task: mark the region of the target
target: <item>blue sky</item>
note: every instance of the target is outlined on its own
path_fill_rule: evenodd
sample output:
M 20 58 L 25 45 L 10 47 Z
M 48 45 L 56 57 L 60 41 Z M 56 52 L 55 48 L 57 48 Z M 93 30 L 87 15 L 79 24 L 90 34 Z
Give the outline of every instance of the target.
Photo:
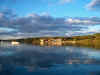
M 51 15 L 55 17 L 64 17 L 68 16 L 73 17 L 87 17 L 96 16 L 100 16 L 99 14 L 100 13 L 95 11 L 93 12 L 94 11 L 89 11 L 86 7 L 86 5 L 90 3 L 92 1 L 90 0 L 83 0 L 85 1 L 81 0 L 1 0 L 0 5 L 1 7 L 6 8 L 10 8 L 14 10 L 18 15 L 23 16 L 24 16 L 31 13 L 36 13 L 40 14 L 45 12 L 50 14 Z M 68 1 L 70 2 L 67 2 Z
M 21 37 L 26 36 L 26 37 L 31 36 L 68 36 L 81 35 L 85 35 L 93 33 L 99 33 L 100 29 L 100 9 L 100 0 L 0 0 L 0 32 L 1 36 L 10 36 L 12 37 L 17 36 Z

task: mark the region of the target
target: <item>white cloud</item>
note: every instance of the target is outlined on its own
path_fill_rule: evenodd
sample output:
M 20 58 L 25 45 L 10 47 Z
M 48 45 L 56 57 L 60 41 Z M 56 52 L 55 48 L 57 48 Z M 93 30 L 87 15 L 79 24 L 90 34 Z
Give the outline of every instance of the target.
M 100 0 L 91 0 L 91 1 L 86 7 L 89 9 L 95 10 L 100 9 Z
M 67 18 L 67 22 L 72 23 L 82 23 L 87 24 L 92 22 L 90 20 L 86 20 L 74 19 L 69 18 L 68 20 Z
M 63 4 L 68 3 L 73 1 L 71 0 L 60 0 L 60 4 Z
M 94 18 L 88 18 L 84 19 L 80 18 L 69 18 L 65 20 L 66 24 L 73 24 L 80 25 L 78 24 L 85 25 L 91 25 L 100 24 L 100 22 L 99 21 L 95 21 L 96 18 L 92 19 Z
M 39 16 L 47 16 L 47 17 L 51 15 L 47 12 L 43 12 L 39 14 L 41 15 Z
M 65 2 L 71 2 L 73 0 L 62 0 Z

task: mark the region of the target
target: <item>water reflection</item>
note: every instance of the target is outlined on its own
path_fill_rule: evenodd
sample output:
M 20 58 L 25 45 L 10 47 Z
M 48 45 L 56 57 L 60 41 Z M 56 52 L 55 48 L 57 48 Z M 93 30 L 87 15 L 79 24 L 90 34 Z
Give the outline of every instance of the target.
M 10 46 L 4 46 L 0 45 L 0 75 L 31 75 L 35 74 L 36 75 L 64 75 L 68 74 L 69 75 L 73 75 L 74 72 L 77 75 L 91 75 L 91 74 L 95 75 L 99 75 L 100 67 L 100 54 L 99 56 L 100 51 L 92 48 L 85 48 L 79 47 L 65 46 L 55 47 L 57 46 L 49 47 L 45 46 L 45 47 L 29 45 L 25 44 L 20 44 L 22 45 L 16 46 L 8 45 Z M 5 44 L 7 45 L 7 43 Z

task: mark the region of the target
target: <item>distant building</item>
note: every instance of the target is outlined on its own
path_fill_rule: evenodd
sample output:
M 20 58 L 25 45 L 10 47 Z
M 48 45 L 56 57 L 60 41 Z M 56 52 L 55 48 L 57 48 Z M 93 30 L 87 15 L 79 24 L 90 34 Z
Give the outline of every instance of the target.
M 46 44 L 52 46 L 52 45 L 55 46 L 53 45 L 60 46 L 62 45 L 62 39 L 56 38 L 58 39 L 50 38 L 48 39 L 40 39 L 40 45 L 45 45 Z
M 44 44 L 44 39 L 40 39 L 40 45 L 43 46 Z
M 12 41 L 11 44 L 14 45 L 19 45 L 21 43 L 14 41 Z

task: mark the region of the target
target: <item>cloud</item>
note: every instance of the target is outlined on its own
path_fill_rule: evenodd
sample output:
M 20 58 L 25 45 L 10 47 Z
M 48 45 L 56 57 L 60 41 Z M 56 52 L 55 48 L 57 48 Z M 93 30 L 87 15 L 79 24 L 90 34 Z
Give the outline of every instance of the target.
M 79 17 L 81 18 L 70 18 L 66 19 L 66 23 L 68 24 L 79 25 L 99 25 L 100 23 L 100 18 L 94 17 L 89 18 L 85 17 L 87 18 L 83 18 Z
M 100 8 L 100 0 L 93 0 L 87 5 L 88 9 L 97 10 L 99 10 Z
M 93 22 L 89 20 L 85 20 L 75 19 L 69 18 L 68 20 L 67 18 L 67 22 L 71 23 L 69 24 L 75 24 L 73 23 L 80 24 L 89 24 Z
M 49 6 L 61 5 L 69 3 L 70 3 L 74 0 L 43 0 L 43 2 L 48 3 L 48 7 Z
M 59 0 L 60 4 L 64 4 L 72 2 L 72 0 L 60 0 L 60 2 Z
M 0 18 L 2 18 L 3 17 L 3 13 L 0 13 Z
M 37 13 L 32 13 L 27 16 L 20 17 L 16 16 L 16 14 L 11 11 L 6 10 L 6 12 L 4 11 L 0 12 L 1 15 L 0 20 L 0 37 L 7 35 L 8 36 L 21 38 L 24 37 L 24 38 L 26 37 L 30 37 L 45 36 L 64 36 L 77 35 L 81 34 L 96 33 L 93 30 L 89 29 L 89 27 L 98 25 L 99 27 L 100 23 L 100 18 L 96 17 L 89 17 L 91 18 L 85 17 L 69 18 L 70 17 L 64 18 L 56 18 L 52 16 L 46 14 L 42 15 L 36 14 Z M 97 31 L 99 31 L 99 29 L 96 29 L 96 26 L 95 29 Z M 7 36 L 6 38 L 8 38 Z
M 16 31 L 14 29 L 3 27 L 5 28 L 1 27 L 0 28 L 0 33 L 9 32 Z

